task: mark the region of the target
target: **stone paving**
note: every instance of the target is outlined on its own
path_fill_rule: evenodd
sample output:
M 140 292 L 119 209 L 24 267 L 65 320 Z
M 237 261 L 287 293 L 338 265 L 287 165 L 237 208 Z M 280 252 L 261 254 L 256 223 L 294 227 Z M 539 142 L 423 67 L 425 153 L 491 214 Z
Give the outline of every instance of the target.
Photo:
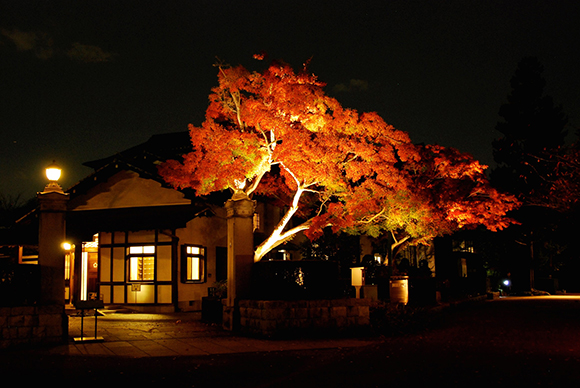
M 102 341 L 95 342 L 74 340 L 81 337 L 81 316 L 69 316 L 69 343 L 51 348 L 48 352 L 52 354 L 92 356 L 154 357 L 197 356 L 216 354 L 294 350 L 340 348 L 364 346 L 373 343 L 373 340 L 354 338 L 279 340 L 274 340 L 236 336 L 218 326 L 201 322 L 199 313 L 178 313 L 174 314 L 114 314 L 97 317 L 97 338 L 102 336 Z M 95 336 L 95 316 L 85 316 L 83 320 L 83 338 Z

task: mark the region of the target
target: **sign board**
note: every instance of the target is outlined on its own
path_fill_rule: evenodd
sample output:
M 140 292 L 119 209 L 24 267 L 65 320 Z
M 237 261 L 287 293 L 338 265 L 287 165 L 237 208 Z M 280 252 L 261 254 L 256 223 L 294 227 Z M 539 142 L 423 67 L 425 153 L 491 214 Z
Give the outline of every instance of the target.
M 76 309 L 99 309 L 104 307 L 104 305 L 103 301 L 99 300 L 88 300 L 86 301 L 76 301 L 75 300 L 74 305 Z

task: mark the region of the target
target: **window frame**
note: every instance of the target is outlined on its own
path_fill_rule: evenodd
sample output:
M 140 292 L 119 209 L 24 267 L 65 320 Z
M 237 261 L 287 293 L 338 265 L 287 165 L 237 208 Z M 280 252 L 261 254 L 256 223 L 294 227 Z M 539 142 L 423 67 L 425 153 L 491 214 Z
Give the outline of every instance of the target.
M 183 244 L 181 248 L 181 282 L 188 284 L 201 284 L 207 282 L 207 248 L 203 246 L 194 244 Z M 188 270 L 189 266 L 189 261 L 194 258 L 198 258 L 198 262 L 200 275 L 198 279 L 194 279 L 189 276 Z M 194 248 L 198 249 L 200 253 L 188 252 L 188 248 L 194 249 Z
M 127 283 L 151 283 L 155 282 L 156 278 L 156 257 L 157 249 L 156 245 L 146 244 L 148 245 L 131 245 L 126 247 L 126 256 L 127 273 L 126 277 L 127 279 Z M 142 270 L 140 279 L 136 279 L 132 278 L 132 268 L 133 260 L 137 259 L 142 261 L 141 265 L 143 266 L 145 263 L 144 259 L 150 258 L 153 266 L 152 273 L 152 277 L 145 279 L 143 275 L 146 273 Z M 142 252 L 131 252 L 137 248 L 142 248 Z M 146 252 L 146 247 L 153 251 L 151 252 Z
M 473 240 L 465 239 L 456 239 L 452 241 L 452 248 L 453 252 L 468 253 L 475 253 L 475 249 Z

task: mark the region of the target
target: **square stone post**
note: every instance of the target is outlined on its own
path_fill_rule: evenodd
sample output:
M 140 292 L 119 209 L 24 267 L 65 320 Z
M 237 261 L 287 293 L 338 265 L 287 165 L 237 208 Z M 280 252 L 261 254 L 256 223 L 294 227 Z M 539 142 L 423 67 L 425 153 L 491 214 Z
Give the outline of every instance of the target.
M 239 314 L 238 301 L 248 297 L 250 292 L 250 279 L 252 266 L 254 262 L 253 217 L 256 205 L 256 201 L 251 200 L 243 193 L 235 193 L 232 198 L 226 202 L 228 243 L 227 260 L 227 295 L 226 304 L 224 307 L 223 325 L 225 329 L 232 330 L 237 330 L 239 327 Z
M 65 241 L 66 236 L 65 223 L 68 195 L 60 190 L 40 192 L 37 196 L 40 205 L 39 226 L 39 262 L 41 273 L 41 290 L 40 303 L 44 305 L 62 305 L 64 312 L 65 284 L 64 278 L 65 256 L 62 245 Z

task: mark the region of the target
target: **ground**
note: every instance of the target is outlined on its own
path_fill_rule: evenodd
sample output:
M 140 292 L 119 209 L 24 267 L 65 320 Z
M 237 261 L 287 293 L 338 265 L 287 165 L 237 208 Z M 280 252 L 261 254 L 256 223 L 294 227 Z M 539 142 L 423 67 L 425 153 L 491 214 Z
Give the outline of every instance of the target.
M 20 375 L 20 382 L 37 382 L 55 378 L 63 378 L 71 382 L 83 381 L 83 385 L 102 386 L 109 383 L 154 384 L 177 383 L 181 386 L 196 387 L 318 387 L 322 386 L 347 387 L 415 386 L 438 383 L 453 387 L 580 386 L 580 297 L 512 297 L 449 309 L 438 314 L 429 327 L 411 334 L 375 338 L 369 345 L 360 347 L 260 352 L 179 357 L 145 357 L 49 356 L 23 352 L 0 352 L 0 370 L 11 375 Z

